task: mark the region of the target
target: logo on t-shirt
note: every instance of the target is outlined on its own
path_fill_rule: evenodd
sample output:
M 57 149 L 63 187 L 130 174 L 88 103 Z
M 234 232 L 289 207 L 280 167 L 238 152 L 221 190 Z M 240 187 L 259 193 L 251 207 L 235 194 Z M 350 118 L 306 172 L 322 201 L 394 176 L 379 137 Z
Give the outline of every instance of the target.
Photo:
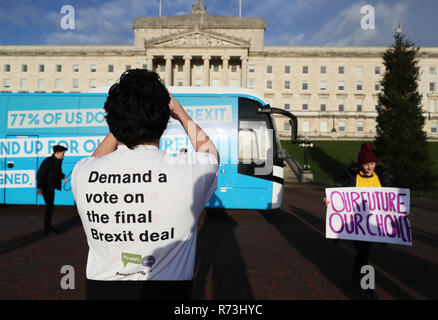
M 126 267 L 128 263 L 136 264 L 140 264 L 146 267 L 152 267 L 155 262 L 155 257 L 153 256 L 146 256 L 142 257 L 141 255 L 122 252 L 121 258 L 124 265 L 124 267 Z
M 148 267 L 152 267 L 152 266 L 155 262 L 155 257 L 151 256 L 146 256 L 142 258 L 141 263 L 144 266 Z

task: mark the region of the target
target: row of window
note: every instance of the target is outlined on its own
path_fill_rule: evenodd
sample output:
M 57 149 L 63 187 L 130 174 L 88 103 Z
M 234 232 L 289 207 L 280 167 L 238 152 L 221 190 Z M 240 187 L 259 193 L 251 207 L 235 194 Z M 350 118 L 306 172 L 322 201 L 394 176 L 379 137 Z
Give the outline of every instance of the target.
M 345 105 L 345 99 L 339 98 L 341 99 L 338 99 L 337 109 L 338 111 L 342 112 L 346 110 Z M 301 106 L 302 110 L 306 111 L 309 110 L 309 98 L 303 98 L 305 99 L 301 99 Z M 322 98 L 320 99 L 319 110 L 322 111 L 327 111 L 327 100 L 326 98 Z M 364 111 L 363 110 L 364 99 L 357 99 L 356 102 L 356 111 L 360 112 Z M 291 107 L 290 102 L 285 102 L 284 105 L 284 109 L 289 111 Z M 376 110 L 378 107 L 378 105 L 376 105 Z
M 37 79 L 37 89 L 40 90 L 45 89 L 46 79 Z M 20 90 L 28 90 L 28 79 L 20 79 Z M 59 90 L 63 89 L 63 79 L 55 79 L 55 89 Z M 11 89 L 11 79 L 3 79 L 3 89 Z M 235 79 L 231 79 L 229 82 L 229 86 L 234 87 L 238 87 L 239 81 Z M 72 88 L 79 88 L 79 79 L 72 79 Z M 89 84 L 89 88 L 96 88 L 96 84 L 97 80 L 95 79 L 90 79 Z M 193 86 L 202 86 L 202 80 L 196 78 L 193 82 Z M 217 79 L 212 79 L 212 86 L 215 87 L 220 86 L 220 81 Z M 183 80 L 178 78 L 175 82 L 175 86 L 183 86 Z M 114 82 L 114 80 L 110 79 L 107 81 L 107 85 L 112 85 Z
M 429 107 L 427 112 L 434 113 L 438 113 L 438 100 L 434 99 L 429 99 Z M 337 111 L 342 112 L 346 111 L 348 108 L 348 111 L 353 111 L 351 107 L 345 108 L 345 99 L 339 98 L 338 103 L 335 108 Z M 301 98 L 301 111 L 309 111 L 309 98 Z M 363 107 L 364 99 L 356 99 L 356 107 L 355 111 L 360 112 L 364 111 Z M 319 111 L 327 111 L 327 99 L 321 98 L 319 106 Z M 282 107 L 286 110 L 291 110 L 291 102 L 284 102 Z M 375 106 L 375 110 L 378 110 L 381 106 L 377 103 Z M 330 108 L 333 112 L 333 108 Z
M 229 86 L 232 87 L 238 87 L 239 81 L 235 79 L 231 79 L 230 81 L 229 79 Z M 198 87 L 203 85 L 203 81 L 200 79 L 194 79 L 192 85 Z M 220 80 L 218 79 L 215 79 L 211 80 L 211 85 L 212 87 L 216 87 L 220 86 Z M 174 85 L 177 86 L 182 86 L 184 85 L 182 79 L 176 79 Z
M 40 63 L 37 67 L 38 72 L 46 72 L 46 65 Z M 10 64 L 5 64 L 3 67 L 3 71 L 6 72 L 12 72 L 12 69 Z M 55 64 L 55 72 L 62 72 L 63 70 L 63 65 L 59 64 Z M 22 64 L 21 67 L 21 72 L 26 73 L 29 69 L 27 64 Z M 91 63 L 89 71 L 92 72 L 97 72 L 97 65 Z M 79 65 L 75 63 L 72 67 L 72 71 L 75 72 L 79 72 L 80 70 Z M 107 68 L 107 72 L 114 72 L 114 65 L 108 65 Z M 125 70 L 127 70 L 131 69 L 131 65 L 125 65 Z M 143 65 L 143 68 L 146 68 L 146 65 Z
M 310 122 L 305 120 L 301 120 L 303 121 L 300 121 L 301 128 L 301 132 L 305 133 L 310 132 Z M 337 123 L 337 127 L 335 130 L 331 129 L 329 130 L 333 131 L 337 130 L 339 132 L 346 132 L 346 122 L 344 121 L 338 121 Z M 322 133 L 327 133 L 328 131 L 328 127 L 329 123 L 326 121 L 321 121 L 320 124 L 320 128 L 319 132 Z M 438 132 L 438 123 L 434 122 L 430 124 L 430 133 L 435 134 Z M 356 132 L 364 132 L 364 122 L 357 122 L 356 125 Z M 284 122 L 284 128 L 282 128 L 286 131 L 290 131 L 291 129 L 290 125 L 288 122 Z
M 308 81 L 303 81 L 301 84 L 301 89 L 305 91 L 306 91 L 310 90 L 310 86 Z M 320 90 L 323 91 L 327 91 L 328 87 L 328 82 L 326 81 L 320 81 Z M 285 80 L 284 83 L 283 88 L 287 90 L 291 90 L 291 81 L 289 80 Z M 345 89 L 345 81 L 339 81 L 338 84 L 338 91 L 344 91 Z M 356 90 L 358 91 L 362 91 L 363 89 L 363 83 L 362 81 L 358 81 L 357 83 L 356 81 Z M 271 80 L 267 80 L 266 83 L 266 89 L 273 89 L 273 81 Z M 253 90 L 255 86 L 255 81 L 251 78 L 248 83 L 248 87 Z M 380 91 L 380 83 L 376 82 L 375 84 L 374 82 L 374 90 L 376 91 Z M 435 83 L 433 83 L 433 88 L 435 88 Z
M 429 76 L 437 76 L 437 67 L 429 67 Z M 362 76 L 364 71 L 362 66 L 356 66 L 356 76 Z M 302 74 L 310 74 L 310 66 L 302 66 L 301 71 Z M 382 71 L 381 66 L 374 66 L 374 75 L 381 75 Z M 319 70 L 320 74 L 327 74 L 328 70 L 328 66 L 320 66 Z M 345 66 L 338 66 L 337 73 L 341 75 L 345 74 Z M 284 74 L 291 74 L 291 66 L 285 65 L 283 71 Z M 255 65 L 249 65 L 248 70 L 249 73 L 253 73 L 257 71 Z M 266 73 L 271 74 L 273 73 L 273 66 L 269 64 L 266 68 Z
M 309 82 L 304 80 L 301 84 L 301 90 L 306 91 L 310 90 Z M 320 91 L 327 91 L 328 85 L 328 81 L 320 81 Z M 436 92 L 437 87 L 436 82 L 429 82 L 429 92 Z M 291 80 L 285 80 L 283 85 L 283 89 L 287 90 L 291 90 Z M 345 81 L 338 81 L 338 91 L 345 91 Z M 363 81 L 356 81 L 356 91 L 363 91 Z M 273 80 L 266 80 L 266 89 L 273 89 Z M 250 79 L 248 83 L 248 88 L 253 89 L 255 88 L 255 79 Z M 380 91 L 381 87 L 379 82 L 374 82 L 374 91 Z
M 303 74 L 309 74 L 310 72 L 310 67 L 306 65 L 301 67 L 301 73 Z M 328 70 L 328 66 L 320 66 L 319 70 L 321 75 L 322 74 L 327 74 Z M 356 75 L 361 76 L 363 75 L 363 67 L 361 66 L 357 66 L 356 69 Z M 345 74 L 345 66 L 338 66 L 337 70 L 338 74 L 342 75 Z M 291 72 L 291 66 L 289 65 L 285 65 L 283 71 L 284 74 L 290 74 Z M 374 74 L 376 75 L 380 75 L 381 73 L 381 67 L 379 66 L 375 66 L 374 69 Z M 271 65 L 267 65 L 266 68 L 266 73 L 270 74 L 273 73 L 273 66 Z M 255 65 L 249 65 L 248 68 L 248 72 L 252 73 L 256 72 L 256 70 Z
M 438 112 L 438 99 L 429 99 L 429 105 L 428 112 L 434 113 Z M 352 108 L 345 108 L 345 99 L 339 98 L 336 106 L 336 110 L 340 112 L 344 112 L 348 109 L 350 112 Z M 305 111 L 309 111 L 309 98 L 301 98 L 301 110 Z M 364 99 L 356 99 L 356 107 L 355 111 L 361 112 L 365 109 L 363 107 L 364 103 Z M 327 111 L 327 99 L 323 98 L 320 99 L 319 110 L 322 111 Z M 291 110 L 291 104 L 288 100 L 288 102 L 284 102 L 283 106 L 285 110 Z M 381 106 L 377 103 L 375 106 L 375 109 L 378 110 Z
M 40 63 L 37 67 L 38 72 L 46 72 L 46 65 Z M 4 72 L 12 72 L 11 64 L 6 64 L 2 67 Z M 64 67 L 60 64 L 55 64 L 55 72 L 62 72 Z M 27 64 L 21 64 L 21 72 L 26 73 L 29 69 Z M 194 68 L 195 72 L 200 73 L 202 72 L 202 65 L 195 65 Z M 79 65 L 75 63 L 72 67 L 72 72 L 79 72 Z M 89 71 L 92 72 L 97 72 L 97 67 L 95 64 L 91 64 Z M 114 65 L 107 65 L 107 72 L 114 73 Z M 230 68 L 233 73 L 238 71 L 238 65 L 231 65 Z M 159 65 L 159 72 L 165 72 L 167 66 L 163 65 Z M 183 72 L 183 65 L 177 65 L 177 72 Z M 219 65 L 213 65 L 213 72 L 219 72 Z M 132 68 L 131 65 L 125 65 L 125 70 L 128 70 Z M 147 65 L 142 65 L 143 69 L 147 69 Z
M 45 79 L 37 79 L 37 88 L 38 90 L 45 89 L 46 81 Z M 27 90 L 28 88 L 28 80 L 26 79 L 21 79 L 20 82 L 20 89 L 23 90 Z M 56 90 L 57 89 L 62 89 L 63 87 L 63 80 L 61 79 L 55 79 L 54 85 Z M 3 89 L 7 89 L 11 88 L 11 83 L 10 79 L 3 79 Z M 89 83 L 89 87 L 92 88 L 96 88 L 97 79 L 90 79 Z M 79 88 L 79 79 L 72 79 L 72 88 Z M 114 82 L 114 80 L 110 79 L 108 80 L 107 81 L 107 85 L 112 85 Z
M 303 121 L 300 121 L 301 128 L 301 132 L 310 132 L 310 122 L 305 120 L 301 120 Z M 329 123 L 326 121 L 321 121 L 320 124 L 320 128 L 319 132 L 321 133 L 325 133 L 329 132 L 328 127 Z M 346 130 L 346 122 L 344 121 L 338 121 L 337 124 L 337 129 L 334 129 L 340 132 L 345 132 Z M 364 132 L 364 122 L 357 122 L 356 125 L 356 131 L 359 132 Z M 287 121 L 284 124 L 284 130 L 286 131 L 290 131 L 290 125 Z M 331 130 L 333 131 L 333 127 Z

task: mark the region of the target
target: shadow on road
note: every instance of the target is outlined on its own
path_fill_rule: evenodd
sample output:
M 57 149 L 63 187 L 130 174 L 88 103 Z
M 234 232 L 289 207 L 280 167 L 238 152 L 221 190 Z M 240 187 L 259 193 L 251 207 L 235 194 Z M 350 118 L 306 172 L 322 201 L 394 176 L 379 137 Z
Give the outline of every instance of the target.
M 254 299 L 252 289 L 248 278 L 246 265 L 241 254 L 234 230 L 237 224 L 231 217 L 227 215 L 224 209 L 213 209 L 205 208 L 205 219 L 198 234 L 198 240 L 197 255 L 192 296 L 193 299 L 206 299 L 206 291 L 212 291 L 212 299 Z M 212 283 L 212 290 L 208 290 L 209 283 Z
M 0 255 L 12 251 L 41 240 L 46 238 L 44 230 L 39 230 L 10 240 L 0 243 Z M 81 221 L 79 217 L 73 217 L 63 221 L 54 225 L 54 227 L 60 231 L 60 233 L 64 233 L 73 228 L 81 225 Z
M 436 299 L 438 294 L 431 280 L 436 278 L 437 265 L 419 257 L 397 249 L 391 245 L 386 245 L 374 244 L 370 252 L 370 263 L 383 269 L 428 299 Z M 315 253 L 311 252 L 302 246 L 299 246 L 300 251 L 315 262 L 323 273 L 330 279 L 339 279 L 338 275 L 333 273 L 339 273 L 339 270 L 332 269 L 335 264 L 334 261 L 340 261 L 350 269 L 353 262 L 351 256 L 349 259 L 335 260 L 331 257 L 322 258 L 327 254 L 321 249 Z M 411 295 L 394 283 L 387 277 L 376 270 L 376 283 L 392 296 L 397 299 L 412 299 Z M 306 211 L 290 205 L 292 212 L 305 221 L 316 227 L 325 234 L 325 223 L 326 222 Z M 293 215 L 285 212 L 281 214 L 293 224 L 294 219 Z M 351 241 L 345 240 L 340 240 L 347 244 L 353 248 Z M 420 239 L 414 229 L 413 239 Z M 330 242 L 330 240 L 321 237 L 321 242 Z M 284 234 L 286 239 L 291 238 L 290 235 Z M 302 223 L 299 219 L 296 223 Z M 349 275 L 349 272 L 342 276 Z M 315 233 L 317 231 L 311 230 Z
M 362 297 L 358 291 L 350 285 L 348 279 L 353 262 L 353 258 L 351 254 L 343 250 L 332 241 L 328 241 L 317 232 L 305 224 L 295 216 L 281 209 L 277 209 L 267 213 L 262 211 L 261 213 L 268 223 L 272 224 L 290 245 L 299 251 L 301 255 L 317 267 L 323 275 L 344 293 L 349 299 L 360 299 Z M 297 228 L 298 225 L 303 228 Z
M 415 239 L 420 241 L 433 247 L 438 248 L 438 236 L 435 234 L 416 228 L 412 227 L 412 232 L 415 233 Z

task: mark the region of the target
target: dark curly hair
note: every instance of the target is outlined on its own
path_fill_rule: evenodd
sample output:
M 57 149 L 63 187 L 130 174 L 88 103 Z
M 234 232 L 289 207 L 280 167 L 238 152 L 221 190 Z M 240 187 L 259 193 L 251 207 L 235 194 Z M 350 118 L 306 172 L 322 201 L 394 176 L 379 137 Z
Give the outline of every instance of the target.
M 118 141 L 124 144 L 132 150 L 138 144 L 155 141 L 161 137 L 167 126 L 169 120 L 170 114 L 169 104 L 170 100 L 170 95 L 166 88 L 162 83 L 158 74 L 154 72 L 143 69 L 132 69 L 124 72 L 117 83 L 110 87 L 107 99 L 104 105 L 104 109 L 106 113 L 106 120 L 110 131 Z

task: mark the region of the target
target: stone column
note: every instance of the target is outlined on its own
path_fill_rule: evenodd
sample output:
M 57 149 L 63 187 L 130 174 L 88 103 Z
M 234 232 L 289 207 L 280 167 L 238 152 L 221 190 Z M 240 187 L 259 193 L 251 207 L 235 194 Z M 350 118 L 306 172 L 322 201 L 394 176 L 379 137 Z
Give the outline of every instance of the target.
M 172 86 L 172 56 L 166 56 L 164 57 L 166 61 L 166 65 L 165 70 L 166 68 L 165 74 L 166 74 L 165 78 L 165 82 L 166 86 Z
M 210 61 L 211 57 L 209 56 L 203 56 L 202 58 L 204 63 L 203 67 L 204 71 L 203 69 L 204 76 L 203 83 L 204 86 L 210 86 L 209 80 L 210 66 Z
M 227 86 L 230 84 L 228 83 L 229 63 L 230 57 L 228 56 L 222 56 L 223 64 L 222 73 L 223 71 L 223 86 Z
M 146 62 L 147 70 L 153 71 L 153 56 L 147 56 L 146 58 Z
M 184 86 L 189 86 L 191 85 L 190 81 L 191 77 L 191 56 L 183 56 L 184 62 L 184 82 Z
M 247 58 L 246 56 L 242 56 L 241 59 L 241 87 L 246 88 L 247 86 L 247 77 L 248 71 L 247 62 Z

